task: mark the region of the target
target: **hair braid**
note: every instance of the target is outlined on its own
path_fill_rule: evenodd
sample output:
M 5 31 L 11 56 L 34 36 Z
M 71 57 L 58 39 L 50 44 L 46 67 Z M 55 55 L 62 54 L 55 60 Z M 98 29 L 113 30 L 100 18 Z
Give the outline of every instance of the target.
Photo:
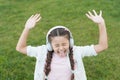
M 74 65 L 75 63 L 73 57 L 73 48 L 70 48 L 69 58 L 70 60 L 71 68 L 74 72 Z M 74 80 L 74 73 L 72 73 L 71 78 L 71 80 Z
M 44 70 L 46 76 L 48 76 L 49 73 L 51 69 L 51 64 L 53 53 L 53 51 L 48 51 L 47 56 L 46 62 Z

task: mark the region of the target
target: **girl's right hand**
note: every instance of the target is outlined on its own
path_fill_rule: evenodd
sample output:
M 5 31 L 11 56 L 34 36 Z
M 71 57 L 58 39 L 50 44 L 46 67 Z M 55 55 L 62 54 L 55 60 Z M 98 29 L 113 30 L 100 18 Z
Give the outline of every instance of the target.
M 25 28 L 29 29 L 34 28 L 36 24 L 41 18 L 40 14 L 36 14 L 34 15 L 33 15 L 26 21 Z

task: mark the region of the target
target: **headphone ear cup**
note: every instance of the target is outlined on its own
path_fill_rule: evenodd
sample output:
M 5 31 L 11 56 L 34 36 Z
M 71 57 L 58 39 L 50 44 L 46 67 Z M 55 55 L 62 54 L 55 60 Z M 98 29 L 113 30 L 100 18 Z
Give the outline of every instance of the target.
M 72 48 L 74 46 L 74 42 L 73 38 L 70 38 L 70 47 Z
M 50 43 L 47 43 L 47 47 L 48 51 L 52 51 L 52 48 Z

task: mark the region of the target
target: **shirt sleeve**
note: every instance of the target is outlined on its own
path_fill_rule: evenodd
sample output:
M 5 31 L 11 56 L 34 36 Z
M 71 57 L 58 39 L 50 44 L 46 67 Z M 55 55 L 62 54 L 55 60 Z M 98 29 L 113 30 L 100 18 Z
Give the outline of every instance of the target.
M 82 57 L 89 56 L 96 56 L 97 54 L 94 48 L 94 45 L 89 45 L 91 46 L 76 46 L 75 49 L 75 54 L 77 54 L 77 55 Z
M 31 57 L 37 57 L 37 47 L 27 46 L 27 55 Z

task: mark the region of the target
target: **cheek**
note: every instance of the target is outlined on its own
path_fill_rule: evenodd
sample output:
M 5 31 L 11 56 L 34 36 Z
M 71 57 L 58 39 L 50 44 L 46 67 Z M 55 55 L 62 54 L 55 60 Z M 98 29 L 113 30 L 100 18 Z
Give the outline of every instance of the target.
M 68 46 L 65 48 L 67 52 L 68 50 L 69 52 L 69 46 Z
M 56 46 L 51 45 L 54 51 L 57 51 L 58 48 L 54 47 Z
M 54 47 L 53 46 L 53 50 L 56 51 L 58 49 Z
M 70 45 L 69 47 L 69 43 L 65 46 L 64 47 L 65 49 L 69 49 Z
M 58 49 L 57 48 L 53 48 L 54 52 L 57 53 L 58 53 Z

